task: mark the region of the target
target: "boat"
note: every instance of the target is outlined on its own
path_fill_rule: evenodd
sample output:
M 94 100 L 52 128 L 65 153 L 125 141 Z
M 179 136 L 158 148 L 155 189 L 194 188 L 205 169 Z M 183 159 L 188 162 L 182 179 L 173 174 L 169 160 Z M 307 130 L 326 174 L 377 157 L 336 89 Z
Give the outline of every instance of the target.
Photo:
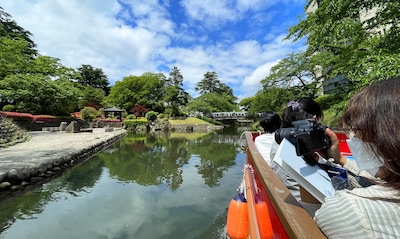
M 242 184 L 238 191 L 245 194 L 245 199 L 238 203 L 247 203 L 247 222 L 248 228 L 244 227 L 240 233 L 231 236 L 233 230 L 227 232 L 231 239 L 259 239 L 274 238 L 278 239 L 293 238 L 308 238 L 317 239 L 326 237 L 320 230 L 310 215 L 300 204 L 289 191 L 284 184 L 269 166 L 257 149 L 254 143 L 254 139 L 262 133 L 258 132 L 250 132 L 246 131 L 242 135 L 245 139 L 246 145 L 243 147 L 246 151 L 246 163 L 243 170 L 244 176 Z M 230 213 L 237 209 L 235 202 L 231 201 L 228 209 L 227 224 L 227 230 L 235 226 L 230 224 L 235 224 L 235 213 Z M 340 151 L 345 155 L 350 155 L 350 151 L 346 142 L 346 135 L 342 132 L 335 132 L 339 138 L 340 144 Z

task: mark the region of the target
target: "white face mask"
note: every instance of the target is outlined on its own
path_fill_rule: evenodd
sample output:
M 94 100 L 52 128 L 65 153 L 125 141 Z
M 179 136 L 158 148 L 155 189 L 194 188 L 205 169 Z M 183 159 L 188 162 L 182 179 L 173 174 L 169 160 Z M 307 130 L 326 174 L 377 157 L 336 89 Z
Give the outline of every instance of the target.
M 372 175 L 375 176 L 380 167 L 384 165 L 384 161 L 381 157 L 377 157 L 367 144 L 361 140 L 355 137 L 350 137 L 350 139 L 346 140 L 349 147 L 355 160 L 357 165 L 360 170 L 364 170 L 368 172 Z

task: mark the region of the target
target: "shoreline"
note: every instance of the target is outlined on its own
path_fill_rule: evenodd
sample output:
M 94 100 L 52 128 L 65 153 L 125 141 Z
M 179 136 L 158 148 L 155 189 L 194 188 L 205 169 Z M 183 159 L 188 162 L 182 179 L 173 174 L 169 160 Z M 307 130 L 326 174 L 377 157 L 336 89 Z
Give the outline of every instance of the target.
M 0 195 L 12 191 L 16 191 L 29 185 L 34 185 L 63 172 L 66 169 L 71 167 L 92 157 L 99 152 L 103 150 L 119 139 L 126 135 L 127 131 L 121 128 L 115 128 L 110 132 L 106 132 L 105 128 L 94 128 L 92 132 L 66 133 L 63 131 L 54 132 L 42 131 L 37 131 L 29 132 L 31 137 L 28 141 L 0 149 Z

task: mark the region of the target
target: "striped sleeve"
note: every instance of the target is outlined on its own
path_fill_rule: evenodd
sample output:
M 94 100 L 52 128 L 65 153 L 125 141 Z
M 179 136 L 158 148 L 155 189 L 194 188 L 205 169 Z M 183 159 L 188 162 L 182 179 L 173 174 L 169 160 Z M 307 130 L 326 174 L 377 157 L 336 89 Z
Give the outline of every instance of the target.
M 320 209 L 316 213 L 314 219 L 317 224 L 320 228 L 323 233 L 329 238 L 374 238 L 373 233 L 369 227 L 369 223 L 365 224 L 365 218 L 361 215 L 357 206 L 352 200 L 350 200 L 346 189 L 342 191 L 337 191 L 334 197 L 326 198 Z

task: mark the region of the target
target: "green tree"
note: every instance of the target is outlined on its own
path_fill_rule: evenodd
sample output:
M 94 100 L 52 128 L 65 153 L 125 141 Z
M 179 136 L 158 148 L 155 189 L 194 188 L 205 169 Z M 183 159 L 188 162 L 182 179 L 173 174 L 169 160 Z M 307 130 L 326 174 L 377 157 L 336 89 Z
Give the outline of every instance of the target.
M 252 113 L 260 113 L 269 110 L 280 112 L 284 108 L 285 108 L 288 102 L 296 98 L 302 96 L 296 88 L 271 87 L 266 89 L 258 91 L 256 95 L 252 97 L 243 99 L 239 104 L 244 105 L 248 108 L 247 112 Z
M 180 108 L 182 106 L 186 106 L 188 103 L 190 97 L 188 93 L 183 89 L 183 77 L 178 68 L 174 66 L 169 74 L 171 76 L 166 79 L 164 91 L 165 91 L 164 101 L 166 105 L 166 112 L 172 116 L 177 116 L 181 115 Z
M 60 63 L 60 59 L 48 56 L 42 55 L 38 55 L 25 66 L 25 72 L 31 74 L 41 74 L 46 76 L 50 76 L 54 79 L 59 79 L 63 78 L 73 80 L 71 79 L 76 79 L 78 77 L 78 73 L 76 72 L 71 68 L 66 67 L 64 66 Z
M 23 39 L 12 39 L 8 37 L 0 36 L 0 80 L 8 75 L 24 73 L 27 72 L 25 68 L 29 63 L 32 60 L 31 55 L 25 53 L 26 48 L 29 46 L 29 42 Z
M 281 87 L 287 89 L 297 87 L 302 93 L 302 95 L 307 96 L 313 98 L 317 95 L 319 91 L 319 87 L 322 85 L 321 78 L 317 77 L 314 72 L 315 64 L 311 63 L 309 58 L 305 52 L 299 52 L 297 53 L 292 53 L 287 57 L 283 59 L 276 65 L 272 67 L 268 76 L 260 81 L 263 85 L 263 89 L 267 91 L 268 89 L 277 87 Z
M 17 24 L 17 22 L 13 20 L 11 15 L 5 12 L 3 8 L 1 6 L 0 9 L 0 36 L 4 36 L 12 40 L 23 40 L 27 42 L 28 43 L 25 47 L 23 53 L 32 57 L 37 55 L 36 45 L 31 38 L 32 34 Z
M 209 93 L 218 92 L 221 87 L 220 88 L 221 83 L 220 80 L 219 80 L 216 72 L 207 72 L 204 74 L 204 78 L 199 82 L 197 84 L 195 88 L 195 90 L 199 92 L 201 94 L 205 94 Z
M 108 77 L 104 74 L 102 69 L 98 68 L 95 68 L 90 65 L 82 65 L 82 66 L 78 68 L 78 73 L 79 71 L 81 77 L 78 80 L 78 82 L 85 86 L 90 86 L 94 88 L 103 90 L 104 91 L 106 95 L 108 95 L 110 90 L 109 85 Z
M 121 81 L 117 81 L 111 89 L 110 93 L 105 99 L 105 104 L 110 105 L 117 106 L 124 109 L 129 113 L 133 107 L 137 105 L 141 105 L 146 108 L 147 108 L 156 112 L 163 112 L 164 110 L 163 102 L 164 96 L 164 89 L 165 76 L 160 73 L 145 73 L 141 76 L 130 76 L 126 77 Z
M 216 93 L 208 93 L 200 96 L 196 98 L 191 102 L 189 103 L 188 107 L 191 112 L 200 112 L 204 114 L 205 115 L 209 114 L 213 112 L 225 112 L 238 111 L 238 108 L 236 104 L 232 104 L 229 99 L 228 99 L 222 95 L 220 95 Z
M 307 46 L 306 54 L 313 62 L 317 62 L 323 68 L 322 75 L 325 79 L 330 79 L 338 75 L 345 74 L 356 89 L 375 81 L 398 75 L 400 70 L 400 44 L 399 40 L 400 32 L 400 1 L 373 0 L 356 0 L 352 1 L 344 0 L 337 1 L 321 1 L 319 7 L 315 12 L 308 14 L 305 19 L 300 19 L 299 23 L 289 29 L 288 39 L 298 40 L 307 37 Z M 375 9 L 377 14 L 371 14 L 366 18 L 366 13 L 374 12 Z M 308 5 L 313 2 L 309 0 Z
M 24 112 L 36 114 L 67 115 L 73 111 L 77 104 L 78 98 L 80 94 L 79 90 L 73 85 L 73 83 L 67 80 L 58 80 L 54 81 L 50 79 L 50 77 L 37 74 L 16 74 L 14 75 L 9 75 L 0 82 L 0 94 L 3 101 L 7 104 L 15 105 L 16 111 L 19 112 Z
M 102 107 L 102 103 L 104 99 L 105 95 L 104 91 L 100 89 L 95 88 L 88 86 L 82 86 L 82 95 L 79 100 L 78 104 L 79 108 L 83 108 L 86 106 L 88 106 L 98 109 Z
M 237 98 L 233 93 L 233 89 L 224 83 L 220 82 L 219 87 L 216 92 L 218 94 L 226 98 L 231 104 L 236 105 L 236 102 Z

